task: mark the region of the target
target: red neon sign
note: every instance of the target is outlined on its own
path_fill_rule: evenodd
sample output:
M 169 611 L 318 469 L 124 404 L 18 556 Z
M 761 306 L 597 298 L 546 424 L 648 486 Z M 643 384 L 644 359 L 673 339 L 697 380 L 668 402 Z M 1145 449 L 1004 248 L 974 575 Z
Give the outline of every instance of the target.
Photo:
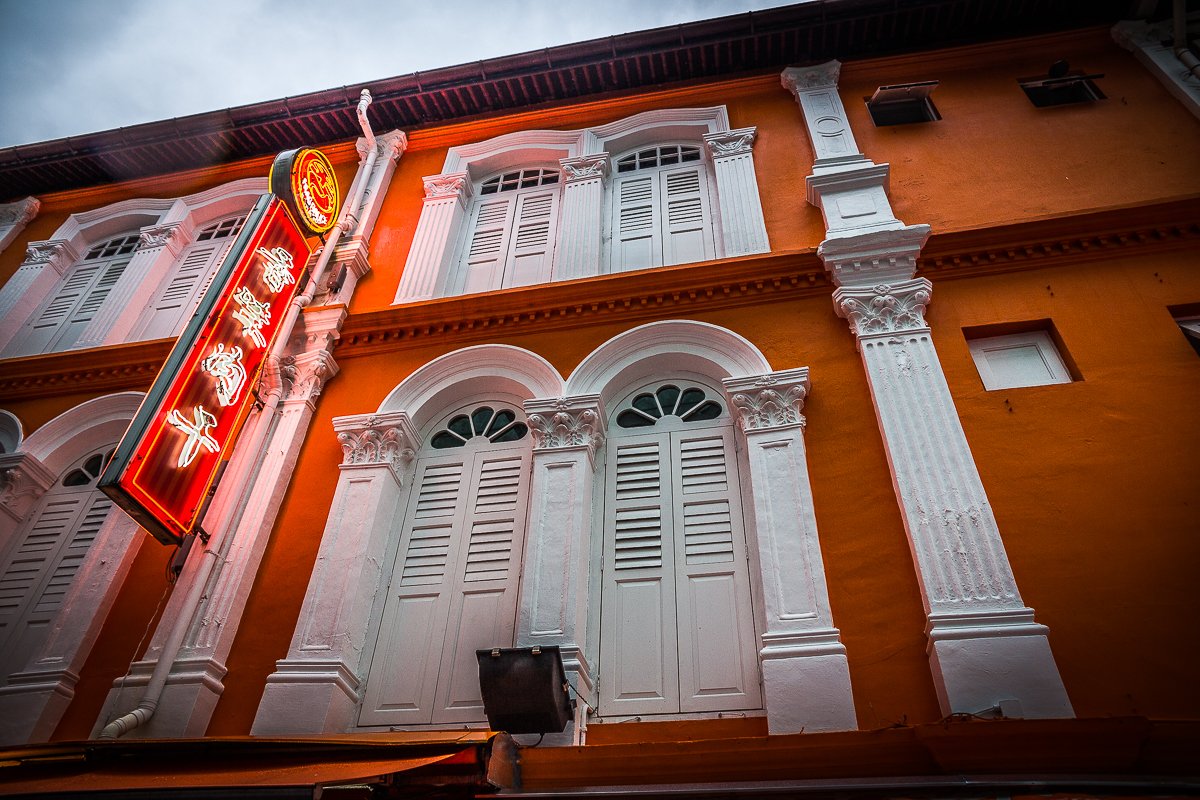
M 226 458 L 253 399 L 252 390 L 293 298 L 299 290 L 312 249 L 280 200 L 272 196 L 252 233 L 239 237 L 239 247 L 228 258 L 236 260 L 197 333 L 193 324 L 179 341 L 101 480 L 100 487 L 152 534 L 166 543 L 176 542 L 192 529 L 221 462 Z

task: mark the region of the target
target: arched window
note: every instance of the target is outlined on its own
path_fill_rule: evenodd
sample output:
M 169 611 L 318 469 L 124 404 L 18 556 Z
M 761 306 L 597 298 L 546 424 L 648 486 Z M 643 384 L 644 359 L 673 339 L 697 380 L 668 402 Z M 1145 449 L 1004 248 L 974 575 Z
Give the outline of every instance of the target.
M 14 550 L 0 567 L 0 680 L 23 667 L 41 646 L 72 582 L 112 506 L 108 498 L 94 488 L 111 452 L 111 446 L 90 453 L 67 470 L 43 497 L 39 507 L 19 534 Z
M 456 410 L 432 426 L 416 464 L 408 502 L 396 523 L 400 530 L 397 554 L 359 718 L 361 726 L 464 723 L 484 720 L 475 649 L 513 646 L 517 595 L 526 518 L 531 441 L 519 404 L 480 402 Z
M 708 173 L 700 147 L 686 144 L 673 144 L 640 149 L 616 158 L 612 192 L 612 233 L 611 268 L 612 272 L 702 261 L 714 258 L 716 253 Z
M 132 338 L 142 340 L 177 336 L 194 311 L 214 277 L 217 266 L 228 251 L 247 216 L 244 212 L 206 225 L 196 236 L 195 240 L 172 265 L 153 298 L 141 323 Z
M 131 231 L 109 239 L 94 246 L 70 269 L 54 293 L 45 299 L 21 332 L 15 336 L 3 353 L 3 357 L 21 356 L 68 349 L 75 343 L 126 269 L 139 242 L 139 232 Z
M 615 426 L 610 427 L 605 469 L 604 562 L 601 594 L 600 713 L 604 715 L 642 715 L 762 709 L 751 587 L 733 428 L 721 393 L 696 380 L 669 380 L 646 385 L 631 391 L 616 405 Z
M 482 182 L 471 211 L 468 237 L 463 247 L 460 270 L 461 293 L 472 293 L 550 281 L 559 205 L 559 171 L 547 169 L 523 169 L 494 176 Z

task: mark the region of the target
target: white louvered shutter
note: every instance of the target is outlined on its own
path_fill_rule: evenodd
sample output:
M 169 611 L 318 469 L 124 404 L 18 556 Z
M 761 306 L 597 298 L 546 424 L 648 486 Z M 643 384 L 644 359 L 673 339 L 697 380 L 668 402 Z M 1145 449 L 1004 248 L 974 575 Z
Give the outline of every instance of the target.
M 652 172 L 619 177 L 614 188 L 614 206 L 612 241 L 612 272 L 646 268 L 662 265 L 662 249 L 658 176 Z
M 466 294 L 489 291 L 500 287 L 504 269 L 504 263 L 509 247 L 509 237 L 512 226 L 513 196 L 494 196 L 477 202 L 471 228 L 472 232 L 463 262 L 462 293 Z
M 41 646 L 73 580 L 112 505 L 110 499 L 89 487 L 71 488 L 56 486 L 44 497 L 42 507 L 0 574 L 0 679 L 24 667 Z
M 761 708 L 757 652 L 738 477 L 732 428 L 725 426 L 671 432 L 673 517 L 677 521 L 675 542 L 676 602 L 678 611 L 680 711 L 689 712 Z
M 5 351 L 5 356 L 27 355 L 68 349 L 76 341 L 102 304 L 124 271 L 130 259 L 124 258 L 118 261 L 81 263 L 74 267 L 64 282 L 44 304 L 34 318 L 27 334 L 14 340 Z
M 548 282 L 550 278 L 554 239 L 557 221 L 557 204 L 558 186 L 550 190 L 524 193 L 517 196 L 515 226 L 503 282 L 504 287 L 527 285 Z
M 697 426 L 675 423 L 676 430 L 611 438 L 606 488 L 607 504 L 604 550 L 600 669 L 601 712 L 610 716 L 724 711 L 761 708 L 756 639 L 732 429 L 727 426 Z
M 683 264 L 712 259 L 715 253 L 714 239 L 705 174 L 699 166 L 690 166 L 664 171 L 658 175 L 664 203 L 663 224 L 663 241 L 664 253 L 661 263 L 668 265 Z
M 215 266 L 219 258 L 228 248 L 229 242 L 205 242 L 191 247 L 173 266 L 169 276 L 152 301 L 145 324 L 137 338 L 141 340 L 164 338 L 178 335 L 187 319 L 191 316 L 203 292 L 212 281 Z
M 478 721 L 484 719 L 474 649 L 513 645 L 519 563 L 525 519 L 529 449 L 493 447 L 422 459 L 415 481 L 359 721 L 361 725 L 395 725 Z
M 669 462 L 664 458 L 670 447 L 669 435 L 655 434 L 610 440 L 607 468 L 600 676 L 602 712 L 609 715 L 675 713 L 679 711 L 674 578 Z

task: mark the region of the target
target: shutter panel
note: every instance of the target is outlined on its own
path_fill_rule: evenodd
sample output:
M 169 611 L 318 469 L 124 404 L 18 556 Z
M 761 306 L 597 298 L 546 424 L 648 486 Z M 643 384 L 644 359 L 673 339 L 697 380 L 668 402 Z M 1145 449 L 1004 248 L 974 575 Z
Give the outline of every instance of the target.
M 664 227 L 664 254 L 662 263 L 669 265 L 685 264 L 713 258 L 715 249 L 708 203 L 707 183 L 702 169 L 696 166 L 662 172 L 659 177 L 665 202 Z
M 662 246 L 659 216 L 658 183 L 656 174 L 633 175 L 618 178 L 614 193 L 615 207 L 612 242 L 612 271 L 617 272 L 658 266 L 662 264 Z
M 527 505 L 529 449 L 485 446 L 473 453 L 423 459 L 404 523 L 401 544 L 371 666 L 359 725 L 397 725 L 483 721 L 475 649 L 512 646 L 516 620 L 516 599 Z
M 111 508 L 111 500 L 94 490 L 73 490 L 56 487 L 47 495 L 43 506 L 0 576 L 0 680 L 15 671 L 23 669 L 41 646 L 75 576 Z
M 207 243 L 200 246 L 194 246 L 178 261 L 174 264 L 169 278 L 158 294 L 149 311 L 149 317 L 138 338 L 144 340 L 177 336 L 186 320 L 197 305 L 202 292 L 212 280 L 213 267 L 219 253 L 224 249 L 221 243 Z
M 61 351 L 69 348 L 74 344 L 100 308 L 122 275 L 130 260 L 124 259 L 103 266 L 93 284 L 89 288 L 68 320 L 60 327 L 50 345 L 50 351 Z
M 487 292 L 500 286 L 507 253 L 513 206 L 513 198 L 509 196 L 479 201 L 476 207 L 471 236 L 463 262 L 463 293 Z
M 694 431 L 682 430 L 671 433 L 673 514 L 681 530 L 674 542 L 678 614 L 680 711 L 687 712 L 761 708 L 753 615 L 732 428 L 710 427 Z
M 474 472 L 467 496 L 469 507 L 460 536 L 459 579 L 453 591 L 448 629 L 440 666 L 437 706 L 432 723 L 476 722 L 485 718 L 479 683 L 476 650 L 512 646 L 514 640 L 519 563 L 526 517 L 530 452 L 525 448 L 486 448 L 475 453 Z
M 421 464 L 402 531 L 400 550 L 387 599 L 360 716 L 362 726 L 430 723 L 438 676 L 439 658 L 445 637 L 450 588 L 446 579 L 455 528 L 461 526 L 466 494 L 461 491 L 465 464 L 462 459 L 452 460 L 442 459 Z
M 520 194 L 517 198 L 517 204 L 515 228 L 512 240 L 512 251 L 502 284 L 506 287 L 527 285 L 548 282 L 550 278 L 554 239 L 557 223 L 557 187 L 550 191 Z
M 646 714 L 679 712 L 675 621 L 674 551 L 671 545 L 672 529 L 669 475 L 664 475 L 664 458 L 671 442 L 665 433 L 612 440 L 607 461 L 606 506 L 601 644 L 601 700 L 606 714 Z
M 70 318 L 103 268 L 103 264 L 84 262 L 76 266 L 43 307 L 34 320 L 27 336 L 16 340 L 6 349 L 5 356 L 25 355 L 46 352 L 59 330 Z

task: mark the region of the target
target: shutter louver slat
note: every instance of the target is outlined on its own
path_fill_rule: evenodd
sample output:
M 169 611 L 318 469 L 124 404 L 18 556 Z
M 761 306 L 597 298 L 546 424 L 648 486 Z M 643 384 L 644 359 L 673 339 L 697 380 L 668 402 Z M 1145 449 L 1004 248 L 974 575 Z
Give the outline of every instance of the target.
M 726 491 L 729 487 L 724 445 L 721 438 L 686 440 L 680 444 L 680 472 L 684 494 L 712 491 Z
M 661 490 L 660 463 L 659 446 L 657 441 L 645 444 L 618 446 L 617 457 L 616 499 L 619 501 L 642 498 L 659 497 Z
M 662 564 L 662 529 L 661 510 L 657 507 L 642 509 L 617 509 L 615 520 L 614 568 L 618 570 L 651 568 L 660 568 Z
M 402 586 L 440 584 L 444 578 L 451 539 L 452 529 L 449 525 L 413 530 L 404 560 L 400 584 Z
M 722 500 L 717 502 L 691 504 L 685 505 L 683 518 L 685 559 L 687 564 L 706 564 L 731 562 L 734 554 L 732 520 L 729 502 Z
M 433 466 L 424 472 L 414 516 L 417 520 L 445 516 L 453 513 L 456 504 L 463 467 L 462 462 L 453 464 Z
M 475 513 L 500 512 L 511 512 L 516 508 L 521 470 L 521 458 L 514 458 L 501 461 L 488 460 L 483 466 L 476 498 Z
M 90 291 L 72 320 L 72 324 L 86 322 L 91 320 L 123 273 L 129 261 L 112 263 L 107 267 L 94 288 Z
M 514 530 L 514 520 L 509 519 L 492 522 L 477 522 L 471 529 L 464 580 L 470 581 L 502 580 L 508 578 L 508 574 Z

